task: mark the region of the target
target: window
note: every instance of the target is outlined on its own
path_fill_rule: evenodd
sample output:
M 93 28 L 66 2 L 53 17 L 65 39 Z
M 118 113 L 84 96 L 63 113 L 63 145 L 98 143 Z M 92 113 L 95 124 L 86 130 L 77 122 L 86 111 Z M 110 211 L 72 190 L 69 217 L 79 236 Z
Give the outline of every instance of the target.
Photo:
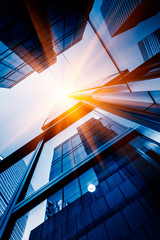
M 78 146 L 81 142 L 81 140 L 79 136 L 79 135 L 77 135 L 73 137 L 72 140 L 72 145 L 74 149 L 77 145 Z
M 63 146 L 63 155 L 71 150 L 71 140 L 70 139 L 64 143 Z
M 62 173 L 61 166 L 61 161 L 58 162 L 52 165 L 50 175 L 50 180 L 56 177 Z
M 78 180 L 79 179 L 75 179 L 64 187 L 64 201 L 72 202 L 81 196 L 79 183 Z
M 55 161 L 62 156 L 62 146 L 58 146 L 58 147 L 54 149 L 53 162 Z
M 63 172 L 67 171 L 74 167 L 75 165 L 73 158 L 73 153 L 70 153 L 70 154 L 64 157 L 63 160 Z
M 82 194 L 86 194 L 84 193 L 88 192 L 88 187 L 91 183 L 92 184 L 96 186 L 99 184 L 98 181 L 98 180 L 93 168 L 90 169 L 81 175 L 80 176 L 79 178 L 82 191 Z

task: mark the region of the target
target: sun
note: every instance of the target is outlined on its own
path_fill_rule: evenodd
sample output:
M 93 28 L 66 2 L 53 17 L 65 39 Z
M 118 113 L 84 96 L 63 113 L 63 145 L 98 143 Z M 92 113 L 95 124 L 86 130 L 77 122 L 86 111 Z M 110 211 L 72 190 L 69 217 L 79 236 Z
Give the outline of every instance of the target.
M 59 90 L 59 94 L 58 94 L 61 99 L 64 100 L 62 99 L 66 99 L 70 96 L 68 96 L 70 91 L 69 90 L 64 88 L 59 88 L 61 89 L 57 89 Z

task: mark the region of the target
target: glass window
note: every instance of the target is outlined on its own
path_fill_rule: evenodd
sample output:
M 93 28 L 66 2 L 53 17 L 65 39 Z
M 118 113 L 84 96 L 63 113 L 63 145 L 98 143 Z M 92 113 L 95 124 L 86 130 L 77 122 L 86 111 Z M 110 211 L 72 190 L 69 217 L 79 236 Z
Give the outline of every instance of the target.
M 0 76 L 2 77 L 6 75 L 10 72 L 13 70 L 11 68 L 6 66 L 1 63 L 0 64 Z
M 80 144 L 81 143 L 81 139 L 80 139 L 79 135 L 76 135 L 76 136 L 72 138 L 72 144 L 73 148 Z
M 79 177 L 81 187 L 82 193 L 82 194 L 86 194 L 84 193 L 88 192 L 88 188 L 89 184 L 94 184 L 96 186 L 99 184 L 98 181 L 97 177 L 93 168 L 90 169 L 81 175 Z
M 61 172 L 61 161 L 60 161 L 56 163 L 51 166 L 50 179 L 50 180 L 56 177 L 61 174 L 62 170 Z
M 74 152 L 74 155 L 76 164 L 78 164 L 87 158 L 87 155 L 85 151 L 84 151 L 82 152 L 80 153 L 82 154 L 77 155 L 76 156 Z
M 15 83 L 13 81 L 5 80 L 1 82 L 0 83 L 0 87 L 5 87 L 3 88 L 10 87 Z
M 50 197 L 47 199 L 53 203 L 60 202 L 58 201 L 62 200 L 62 189 L 60 190 L 54 194 Z
M 53 162 L 55 161 L 62 156 L 62 146 L 60 146 L 54 149 Z
M 73 153 L 70 153 L 70 154 L 64 157 L 63 160 L 63 172 L 70 170 L 71 168 L 75 166 L 75 164 L 73 158 Z
M 68 152 L 72 149 L 71 146 L 71 140 L 70 139 L 64 143 L 63 146 L 63 155 Z
M 10 66 L 15 68 L 16 67 L 17 67 L 23 63 L 24 61 L 18 57 L 15 53 L 13 53 L 9 55 L 2 61 L 8 65 L 10 65 Z
M 25 75 L 20 74 L 22 73 L 16 72 L 12 74 L 7 78 L 15 81 L 21 80 L 20 79 Z
M 26 65 L 21 68 L 20 69 L 21 72 L 25 74 L 32 72 L 34 70 L 28 65 Z
M 74 150 L 74 155 L 75 157 L 84 153 L 85 154 L 84 151 L 85 153 L 85 150 L 83 146 L 84 145 L 80 145 L 80 147 Z
M 1 54 L 8 49 L 8 47 L 0 41 L 0 54 Z
M 75 179 L 64 187 L 64 201 L 68 201 L 70 203 L 72 202 L 81 196 L 79 183 L 78 179 Z
M 11 53 L 13 52 L 9 49 L 7 51 L 3 52 L 0 56 L 0 60 L 2 60 Z

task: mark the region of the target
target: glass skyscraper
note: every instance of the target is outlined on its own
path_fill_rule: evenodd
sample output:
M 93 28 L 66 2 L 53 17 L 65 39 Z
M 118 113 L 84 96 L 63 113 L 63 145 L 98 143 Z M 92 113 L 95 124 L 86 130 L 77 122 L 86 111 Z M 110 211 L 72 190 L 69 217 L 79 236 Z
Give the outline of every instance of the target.
M 139 42 L 138 41 L 138 46 L 142 55 L 142 56 L 144 60 L 145 61 L 146 61 L 160 52 L 160 28 L 155 31 Z
M 136 131 L 111 119 L 98 111 L 93 111 L 91 117 L 86 121 L 77 127 L 77 133 L 73 135 L 61 144 L 54 148 L 50 176 L 50 181 L 60 182 L 62 176 L 68 173 L 74 175 L 73 180 L 63 182 L 58 191 L 48 198 L 46 213 L 47 220 L 31 232 L 30 240 L 55 239 L 132 239 L 153 239 L 159 231 L 159 222 L 158 218 L 159 210 L 159 167 L 157 160 L 159 157 L 160 145 L 140 134 Z M 95 187 L 95 191 L 90 192 L 89 188 L 91 184 Z
M 35 71 L 40 73 L 55 63 L 58 55 L 62 53 L 81 40 L 87 23 L 87 19 L 93 5 L 93 1 L 79 1 L 75 2 L 71 0 L 65 1 L 54 1 L 42 1 L 39 3 L 35 1 L 28 1 L 26 2 L 17 0 L 15 1 L 9 0 L 9 2 L 1 4 L 1 10 L 6 14 L 1 14 L 0 19 L 1 24 L 0 27 L 0 46 L 1 50 L 0 57 L 0 87 L 7 88 L 11 88 L 30 74 Z M 13 13 L 15 14 L 10 14 L 11 8 Z
M 1 218 L 14 194 L 18 186 L 18 185 L 22 178 L 27 167 L 23 159 L 17 163 L 5 171 L 0 175 L 1 183 L 1 189 L 0 198 L 1 202 L 0 209 L 0 218 Z M 25 214 L 24 216 L 17 220 L 13 229 L 12 233 L 10 237 L 10 240 L 19 240 L 23 238 L 23 236 L 26 226 L 29 214 Z M 27 195 L 31 194 L 35 191 L 34 190 L 32 186 L 33 185 L 29 185 L 28 192 L 27 190 Z M 0 160 L 3 161 L 3 159 L 1 156 Z
M 35 71 L 23 60 L 10 49 L 1 41 L 0 42 L 0 83 L 0 87 L 6 88 L 10 88 L 17 84 L 17 83 L 21 81 Z
M 159 12 L 159 8 L 158 3 L 157 4 L 155 0 L 154 4 L 147 0 L 122 0 L 118 1 L 114 0 L 103 0 L 102 6 L 101 7 L 101 11 L 109 31 L 112 37 L 124 32 L 134 27 L 141 22 L 153 16 Z

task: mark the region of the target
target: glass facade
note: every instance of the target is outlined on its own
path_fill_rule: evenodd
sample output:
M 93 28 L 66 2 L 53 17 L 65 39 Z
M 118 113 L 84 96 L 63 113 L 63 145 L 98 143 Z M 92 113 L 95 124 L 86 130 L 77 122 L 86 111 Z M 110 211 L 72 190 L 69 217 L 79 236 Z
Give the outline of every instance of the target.
M 101 8 L 102 14 L 104 18 L 111 36 L 114 36 L 117 32 L 119 29 L 125 22 L 129 17 L 141 3 L 143 1 L 139 0 L 123 0 L 119 2 L 120 1 L 103 0 L 103 3 Z
M 23 177 L 27 167 L 24 161 L 25 160 L 22 160 L 20 161 L 8 169 L 1 174 L 0 175 L 1 183 L 0 202 L 1 202 L 0 207 L 0 218 L 1 218 L 14 194 L 18 187 L 18 185 L 22 179 L 22 177 Z M 23 236 L 26 226 L 29 214 L 25 214 L 25 215 L 16 221 L 10 237 L 10 240 L 19 240 L 23 238 Z M 29 195 L 33 193 L 34 191 L 32 185 L 29 185 L 29 187 L 26 195 Z
M 93 184 L 96 186 L 110 174 L 121 166 L 126 165 L 128 161 L 133 163 L 130 165 L 134 165 L 139 164 L 140 161 L 148 166 L 147 160 L 145 158 L 146 156 L 153 163 L 156 165 L 157 157 L 159 157 L 159 153 L 160 147 L 156 144 L 152 143 L 148 140 L 141 136 L 139 136 L 130 141 L 130 142 L 118 150 L 109 155 L 107 158 L 103 158 L 102 162 L 98 163 L 98 164 L 81 175 L 52 196 L 48 200 L 55 203 L 60 201 L 70 203 L 72 202 L 87 192 L 89 184 Z M 72 169 L 77 165 L 81 163 L 89 157 L 90 161 L 95 155 L 95 151 L 99 149 L 98 154 L 100 153 L 101 146 L 105 145 L 103 151 L 106 147 L 111 139 L 113 140 L 118 134 L 116 131 L 117 127 L 115 123 L 106 118 L 102 120 L 102 118 L 98 119 L 99 120 L 92 118 L 77 128 L 78 129 L 78 133 L 74 135 L 66 141 L 61 144 L 54 149 L 54 153 L 53 158 L 50 175 L 50 181 L 55 178 L 59 176 L 63 173 Z M 105 128 L 102 123 L 102 122 L 105 122 Z M 124 128 L 121 126 L 122 130 Z M 145 157 L 143 158 L 143 153 Z
M 50 21 L 51 29 L 53 37 L 53 47 L 57 55 L 61 54 L 63 52 L 81 40 L 87 23 L 87 19 L 84 15 L 83 11 L 76 11 L 71 9 L 69 10 L 64 14 L 64 10 L 60 8 L 59 12 L 60 11 L 59 15 L 53 17 L 52 13 L 50 19 Z
M 155 31 L 139 42 L 138 41 L 138 46 L 142 55 L 142 56 L 144 60 L 145 61 L 146 61 L 152 57 L 160 52 L 160 28 Z
M 12 87 L 21 81 L 32 73 L 33 73 L 33 69 L 24 61 L 17 55 L 11 50 L 2 42 L 0 40 L 0 87 L 6 88 L 10 88 Z
M 93 5 L 93 1 L 79 1 L 75 6 L 75 3 L 71 1 L 64 2 L 63 0 L 54 2 L 48 1 L 41 1 L 40 3 L 32 2 L 23 3 L 22 1 L 9 1 L 9 5 L 5 3 L 1 4 L 1 8 L 6 14 L 1 14 L 0 21 L 0 26 L 1 30 L 0 37 L 0 47 L 2 50 L 0 68 L 1 75 L 0 76 L 0 87 L 10 88 L 26 77 L 34 71 L 40 73 L 55 63 L 57 56 L 81 40 L 86 26 L 88 16 Z M 10 7 L 14 13 L 15 14 L 10 14 Z
M 83 124 L 77 128 L 78 133 L 73 135 L 72 137 L 68 139 L 64 142 L 56 147 L 55 146 L 53 157 L 50 175 L 50 180 L 57 177 L 61 174 L 66 172 L 74 168 L 85 160 L 89 159 L 97 154 L 97 150 L 102 151 L 116 136 L 120 136 L 126 129 L 123 127 L 113 122 L 107 118 L 98 118 L 100 119 L 91 118 Z
M 74 171 L 78 166 L 82 165 L 86 162 L 90 161 L 94 157 L 95 157 L 107 147 L 112 141 L 123 134 L 128 129 L 120 125 L 108 118 L 100 114 L 95 112 L 98 117 L 98 120 L 93 117 L 84 123 L 77 127 L 78 133 L 74 135 L 61 144 L 54 148 L 54 151 L 49 181 L 56 179 L 68 171 Z M 97 177 L 98 168 L 93 167 L 65 186 L 59 191 L 50 197 L 48 200 L 46 215 L 50 217 L 57 213 L 60 210 L 67 206 L 74 201 L 83 195 L 88 192 L 88 187 L 91 183 L 95 186 L 99 185 L 99 181 Z
M 46 214 L 48 218 L 44 223 L 33 230 L 30 236 L 30 240 L 36 239 L 40 240 L 52 236 L 53 239 L 74 239 L 82 237 L 89 239 L 98 239 L 101 235 L 101 239 L 113 239 L 129 239 L 136 236 L 136 239 L 144 239 L 149 232 L 146 224 L 150 223 L 150 229 L 154 228 L 157 235 L 158 227 L 153 227 L 158 219 L 159 207 L 159 157 L 160 145 L 148 138 L 134 132 L 134 134 L 128 133 L 126 140 L 123 136 L 118 144 L 112 144 L 111 149 L 104 148 L 102 152 L 95 156 L 90 155 L 90 159 L 91 164 L 88 170 L 84 164 L 84 172 L 77 176 L 75 171 L 75 178 L 70 182 L 62 186 L 60 190 L 53 194 L 48 200 Z M 53 161 L 57 158 L 63 159 L 63 153 L 73 152 L 77 151 L 72 147 L 82 145 L 82 141 L 78 133 L 54 149 L 54 156 Z M 91 119 L 77 128 L 83 130 L 92 129 L 91 122 L 94 122 L 96 130 L 96 124 L 100 126 L 101 119 Z M 93 184 L 97 189 L 92 193 L 88 191 L 88 185 Z M 49 210 L 49 204 L 54 204 L 57 206 L 56 211 Z M 54 177 L 51 166 L 50 180 Z M 84 155 L 80 150 L 78 156 Z M 150 236 L 156 234 L 150 232 Z M 92 135 L 93 139 L 96 132 Z M 149 188 L 152 184 L 152 190 Z M 137 232 L 140 227 L 140 233 Z M 120 230 L 123 226 L 123 231 Z

